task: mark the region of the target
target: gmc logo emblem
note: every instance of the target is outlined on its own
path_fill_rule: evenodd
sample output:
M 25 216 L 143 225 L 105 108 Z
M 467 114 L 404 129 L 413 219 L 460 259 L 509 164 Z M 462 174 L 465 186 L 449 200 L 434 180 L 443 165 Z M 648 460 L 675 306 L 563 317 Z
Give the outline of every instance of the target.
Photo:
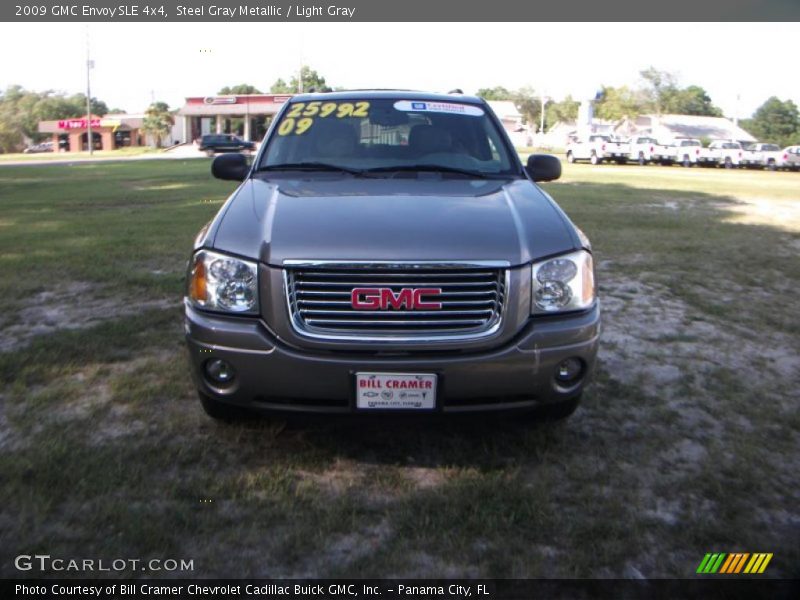
M 396 293 L 391 288 L 353 288 L 351 295 L 351 306 L 358 310 L 438 310 L 442 308 L 441 302 L 431 301 L 425 300 L 437 297 L 441 294 L 441 288 L 404 288 Z

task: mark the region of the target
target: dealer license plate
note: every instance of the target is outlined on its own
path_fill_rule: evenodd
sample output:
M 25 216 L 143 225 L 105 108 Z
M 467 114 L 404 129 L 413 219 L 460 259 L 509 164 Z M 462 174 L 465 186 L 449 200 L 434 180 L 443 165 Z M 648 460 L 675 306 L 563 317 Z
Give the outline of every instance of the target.
M 430 410 L 436 408 L 436 388 L 437 376 L 433 374 L 417 374 L 375 373 L 361 372 L 356 374 L 356 405 L 357 409 L 376 410 Z

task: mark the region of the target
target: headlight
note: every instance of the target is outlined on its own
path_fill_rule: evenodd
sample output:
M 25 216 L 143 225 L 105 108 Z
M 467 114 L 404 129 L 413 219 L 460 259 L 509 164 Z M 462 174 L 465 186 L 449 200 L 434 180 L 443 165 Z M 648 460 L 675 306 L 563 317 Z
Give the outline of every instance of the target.
M 548 314 L 585 309 L 591 306 L 595 299 L 594 273 L 592 255 L 584 250 L 532 264 L 532 314 Z
M 256 313 L 258 308 L 257 264 L 206 250 L 202 250 L 194 254 L 188 280 L 188 296 L 193 305 L 200 308 L 239 313 Z

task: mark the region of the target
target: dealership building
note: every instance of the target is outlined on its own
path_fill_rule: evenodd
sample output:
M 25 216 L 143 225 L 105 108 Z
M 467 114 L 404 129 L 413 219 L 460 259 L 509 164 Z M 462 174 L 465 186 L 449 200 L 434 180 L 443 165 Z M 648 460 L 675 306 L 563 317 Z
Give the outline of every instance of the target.
M 190 142 L 206 134 L 234 133 L 249 141 L 260 141 L 266 132 L 270 121 L 293 95 L 287 94 L 249 94 L 247 95 L 223 95 L 187 98 L 183 107 L 178 111 L 176 120 L 182 120 L 182 143 Z

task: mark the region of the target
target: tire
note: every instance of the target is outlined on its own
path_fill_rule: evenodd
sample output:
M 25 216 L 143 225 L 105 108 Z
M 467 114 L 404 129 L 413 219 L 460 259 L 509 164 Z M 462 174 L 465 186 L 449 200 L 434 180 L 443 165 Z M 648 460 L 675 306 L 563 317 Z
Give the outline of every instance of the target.
M 689 168 L 691 167 L 691 163 L 689 158 L 688 155 L 684 155 L 681 165 L 685 168 Z
M 728 169 L 732 169 L 733 167 L 732 161 L 731 161 L 730 157 L 726 157 L 724 160 L 724 165 L 723 163 L 724 168 Z
M 640 166 L 645 166 L 647 163 L 646 159 L 644 158 L 644 154 L 641 152 L 639 152 L 638 159 L 637 161 Z
M 778 170 L 775 162 L 774 159 L 770 159 L 767 164 L 767 170 L 772 171 Z
M 600 164 L 602 159 L 599 158 L 596 154 L 597 153 L 592 152 L 592 153 L 589 160 L 592 165 L 596 165 Z
M 575 162 L 575 158 L 572 152 L 570 151 L 571 152 L 567 152 L 567 154 L 566 158 L 568 163 L 570 164 L 574 164 Z
M 218 401 L 198 391 L 198 395 L 204 412 L 210 417 L 218 421 L 229 423 L 243 419 L 249 415 L 247 410 L 242 408 Z

